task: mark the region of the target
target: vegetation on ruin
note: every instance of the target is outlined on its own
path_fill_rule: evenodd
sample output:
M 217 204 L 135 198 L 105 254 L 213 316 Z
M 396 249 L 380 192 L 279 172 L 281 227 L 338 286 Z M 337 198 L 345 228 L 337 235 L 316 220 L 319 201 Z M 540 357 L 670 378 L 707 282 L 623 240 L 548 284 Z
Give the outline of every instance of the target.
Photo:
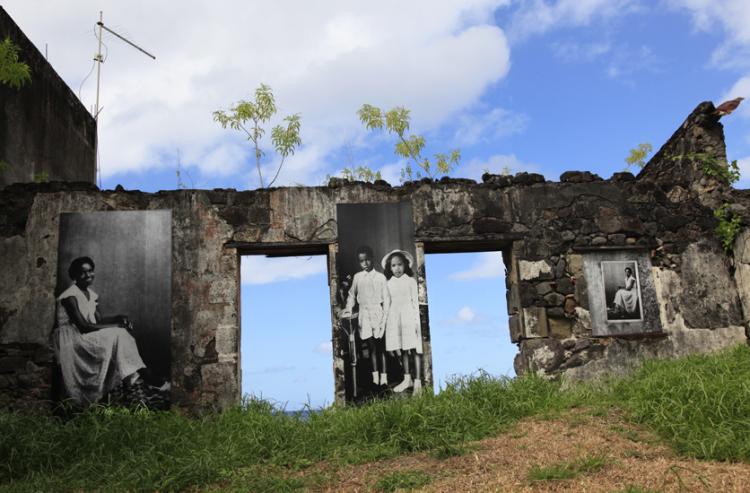
M 562 416 L 569 409 L 585 406 L 594 417 L 619 408 L 631 420 L 655 431 L 679 453 L 692 458 L 750 462 L 750 349 L 744 346 L 713 355 L 693 356 L 678 360 L 649 362 L 627 379 L 561 388 L 560 384 L 532 376 L 513 379 L 495 378 L 485 375 L 455 380 L 438 395 L 374 402 L 358 407 L 327 409 L 297 416 L 284 413 L 267 402 L 252 399 L 227 412 L 192 419 L 177 412 L 153 412 L 142 409 L 95 408 L 67 419 L 8 412 L 0 412 L 0 491 L 172 491 L 221 484 L 221 490 L 292 491 L 316 486 L 308 481 L 325 483 L 331 479 L 313 466 L 324 461 L 331 464 L 363 463 L 418 451 L 429 451 L 433 457 L 461 456 L 471 449 L 473 442 L 505 431 L 524 416 Z M 530 481 L 549 481 L 560 475 L 586 474 L 609 465 L 603 457 L 582 452 L 580 457 L 561 464 L 540 464 Z M 426 484 L 424 473 L 384 471 L 375 488 L 385 492 L 409 484 Z M 312 471 L 303 481 L 298 473 L 304 470 Z
M 266 132 L 265 126 L 277 112 L 277 108 L 272 90 L 267 84 L 261 84 L 256 90 L 254 100 L 250 101 L 244 100 L 239 101 L 227 111 L 219 110 L 213 112 L 213 118 L 224 128 L 230 128 L 244 133 L 248 141 L 252 143 L 254 153 L 256 168 L 261 188 L 270 187 L 275 183 L 288 156 L 293 155 L 295 151 L 301 144 L 300 130 L 301 124 L 299 114 L 293 114 L 283 118 L 284 125 L 275 125 L 271 130 L 271 142 L 274 149 L 280 157 L 279 163 L 272 179 L 266 184 L 263 177 L 262 168 L 262 160 L 266 153 L 263 149 L 261 141 Z
M 629 154 L 625 159 L 626 165 L 626 171 L 630 171 L 631 167 L 636 167 L 642 169 L 646 163 L 646 157 L 652 152 L 653 146 L 649 143 L 640 143 L 636 148 L 630 149 Z
M 30 67 L 24 62 L 19 59 L 20 48 L 7 36 L 0 44 L 0 84 L 5 84 L 18 90 L 26 84 L 31 82 Z
M 724 251 L 728 253 L 733 249 L 734 242 L 737 236 L 742 230 L 742 218 L 732 212 L 730 204 L 726 203 L 714 211 L 714 216 L 719 220 L 715 232 L 721 241 Z
M 357 113 L 364 126 L 369 130 L 380 130 L 384 129 L 389 133 L 395 135 L 398 139 L 395 145 L 394 151 L 397 156 L 407 160 L 401 171 L 401 182 L 409 181 L 425 177 L 435 179 L 448 174 L 459 165 L 461 155 L 459 149 L 454 149 L 447 153 L 436 153 L 432 160 L 424 156 L 423 153 L 426 143 L 424 136 L 417 134 L 410 133 L 410 110 L 403 107 L 395 107 L 385 112 L 378 107 L 364 103 Z
M 741 178 L 739 167 L 737 160 L 733 160 L 725 165 L 724 162 L 714 155 L 709 153 L 699 152 L 689 152 L 689 153 L 671 156 L 671 160 L 678 161 L 684 159 L 698 163 L 700 170 L 708 177 L 714 178 L 723 183 L 729 185 L 736 183 Z
M 373 171 L 370 167 L 363 165 L 358 166 L 344 167 L 339 173 L 337 177 L 347 181 L 360 181 L 372 183 L 377 180 L 381 180 L 382 178 L 380 171 Z M 327 175 L 324 183 L 328 183 L 335 176 Z

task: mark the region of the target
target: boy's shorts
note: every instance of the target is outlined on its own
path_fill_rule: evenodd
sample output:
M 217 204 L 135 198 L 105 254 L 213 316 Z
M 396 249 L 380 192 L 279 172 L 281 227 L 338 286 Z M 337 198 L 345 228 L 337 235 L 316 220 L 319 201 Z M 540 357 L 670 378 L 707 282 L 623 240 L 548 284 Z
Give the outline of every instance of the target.
M 379 305 L 371 307 L 364 307 L 360 306 L 358 320 L 359 324 L 360 336 L 362 340 L 370 338 L 374 336 L 374 331 L 378 326 L 382 319 L 382 307 Z

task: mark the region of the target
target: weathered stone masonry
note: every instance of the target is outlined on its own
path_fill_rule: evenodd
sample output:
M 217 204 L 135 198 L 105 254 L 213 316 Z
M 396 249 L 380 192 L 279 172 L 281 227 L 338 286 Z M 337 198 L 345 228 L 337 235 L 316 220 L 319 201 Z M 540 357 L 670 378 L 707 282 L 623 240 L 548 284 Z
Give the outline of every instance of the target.
M 59 213 L 111 210 L 171 209 L 173 218 L 172 345 L 173 402 L 188 409 L 223 408 L 238 401 L 240 391 L 239 350 L 239 255 L 250 253 L 295 254 L 334 254 L 337 238 L 336 203 L 412 201 L 416 239 L 426 252 L 502 250 L 508 273 L 506 279 L 511 339 L 520 346 L 515 370 L 582 378 L 628 369 L 643 357 L 666 357 L 717 349 L 746 341 L 745 325 L 750 309 L 750 232 L 737 238 L 734 257 L 726 255 L 713 231 L 717 223 L 712 211 L 725 202 L 750 225 L 748 192 L 733 189 L 705 175 L 691 153 L 710 154 L 725 162 L 723 131 L 710 103 L 701 104 L 637 177 L 619 172 L 607 181 L 587 172 L 564 172 L 560 182 L 546 182 L 541 175 L 523 173 L 513 176 L 486 175 L 481 183 L 461 179 L 425 180 L 394 188 L 382 181 L 373 184 L 333 181 L 326 187 L 300 187 L 240 192 L 231 189 L 166 191 L 152 194 L 119 189 L 103 191 L 81 183 L 17 184 L 0 191 L 0 264 L 4 282 L 0 283 L 0 401 L 14 406 L 39 405 L 51 397 L 52 354 L 47 345 L 53 322 Z M 644 252 L 651 260 L 660 324 L 647 334 L 624 337 L 593 337 L 582 261 L 588 252 L 631 250 Z

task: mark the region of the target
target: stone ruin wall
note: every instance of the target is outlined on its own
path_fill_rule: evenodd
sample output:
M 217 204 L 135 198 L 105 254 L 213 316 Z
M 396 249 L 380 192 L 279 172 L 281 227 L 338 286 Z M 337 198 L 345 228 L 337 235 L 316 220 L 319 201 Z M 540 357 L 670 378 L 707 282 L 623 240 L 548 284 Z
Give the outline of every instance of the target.
M 0 5 L 0 41 L 9 38 L 20 50 L 19 59 L 30 67 L 31 82 L 18 89 L 0 83 L 0 188 L 12 183 L 33 181 L 35 177 L 43 181 L 82 181 L 94 183 L 96 179 L 96 169 L 97 127 L 94 118 L 48 62 L 44 55 L 37 49 Z
M 393 187 L 385 183 L 352 183 L 334 180 L 326 187 L 296 187 L 238 192 L 232 189 L 163 191 L 154 194 L 119 189 L 100 191 L 91 185 L 78 183 L 15 184 L 0 191 L 0 265 L 4 282 L 0 284 L 0 404 L 15 407 L 45 407 L 51 397 L 53 356 L 48 342 L 54 319 L 59 213 L 164 209 L 172 210 L 172 400 L 187 410 L 224 408 L 238 402 L 241 390 L 239 361 L 240 306 L 239 255 L 244 254 L 328 254 L 331 277 L 335 279 L 336 204 L 408 201 L 412 203 L 418 251 L 431 252 L 502 250 L 507 271 L 507 295 L 510 337 L 520 348 L 514 365 L 518 373 L 533 371 L 551 376 L 564 375 L 573 379 L 623 372 L 645 357 L 669 357 L 714 350 L 746 342 L 746 321 L 750 312 L 750 231 L 744 231 L 735 242 L 734 256 L 725 254 L 714 232 L 717 222 L 712 212 L 722 203 L 731 203 L 733 212 L 750 225 L 750 193 L 734 190 L 699 171 L 697 163 L 682 157 L 691 152 L 709 153 L 725 162 L 723 131 L 710 103 L 701 103 L 638 176 L 619 172 L 607 181 L 587 172 L 564 172 L 560 182 L 546 182 L 541 175 L 521 173 L 514 176 L 485 175 L 482 183 L 461 179 L 424 180 Z M 590 251 L 641 251 L 649 255 L 663 333 L 622 337 L 593 337 L 582 258 Z

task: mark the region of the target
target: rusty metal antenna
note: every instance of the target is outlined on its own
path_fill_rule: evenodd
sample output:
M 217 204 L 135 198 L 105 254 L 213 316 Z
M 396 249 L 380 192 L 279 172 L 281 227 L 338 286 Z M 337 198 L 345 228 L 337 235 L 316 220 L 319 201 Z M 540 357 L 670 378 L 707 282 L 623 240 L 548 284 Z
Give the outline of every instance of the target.
M 104 25 L 103 20 L 103 11 L 100 11 L 100 17 L 97 26 L 99 27 L 98 34 L 98 50 L 94 60 L 97 64 L 96 105 L 95 103 L 94 117 L 97 124 L 97 139 L 98 137 L 98 119 L 101 109 L 99 105 L 100 97 L 101 66 L 104 61 L 102 53 L 102 37 L 103 29 L 140 51 L 154 60 L 156 57 L 137 45 L 111 29 Z M 101 175 L 99 163 L 99 153 L 97 144 L 97 174 L 98 186 L 101 187 Z

